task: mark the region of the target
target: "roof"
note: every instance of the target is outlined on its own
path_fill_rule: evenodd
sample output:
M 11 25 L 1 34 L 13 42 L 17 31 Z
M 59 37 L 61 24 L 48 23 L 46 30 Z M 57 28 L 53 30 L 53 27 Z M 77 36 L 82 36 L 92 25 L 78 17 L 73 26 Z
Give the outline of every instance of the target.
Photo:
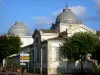
M 30 36 L 30 32 L 27 26 L 22 23 L 24 22 L 20 22 L 19 21 L 15 22 L 15 24 L 13 26 L 12 25 L 8 31 L 8 35 L 12 35 L 25 36 Z
M 48 39 L 49 40 L 64 40 L 64 38 L 59 37 L 56 37 Z
M 40 29 L 40 31 L 42 31 L 44 33 L 57 33 L 57 31 L 48 29 Z
M 59 37 L 56 37 L 52 38 L 45 40 L 41 42 L 42 44 L 46 43 L 50 40 L 64 40 L 64 38 Z
M 39 32 L 39 35 L 41 30 L 43 33 L 57 33 L 57 31 L 48 29 L 35 29 L 35 30 L 32 36 L 34 38 L 36 33 Z
M 68 5 L 64 10 L 63 8 L 63 12 L 62 12 L 58 15 L 56 19 L 56 23 L 62 22 L 67 23 L 75 23 L 75 24 L 80 22 L 77 17 L 71 10 L 71 9 L 68 8 Z

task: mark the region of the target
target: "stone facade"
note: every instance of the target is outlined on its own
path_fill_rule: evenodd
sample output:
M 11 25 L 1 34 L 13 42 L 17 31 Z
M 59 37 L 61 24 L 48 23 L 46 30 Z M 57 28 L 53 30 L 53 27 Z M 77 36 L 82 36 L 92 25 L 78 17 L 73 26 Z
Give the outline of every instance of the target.
M 64 40 L 64 38 L 71 37 L 74 33 L 82 31 L 80 32 L 91 32 L 95 34 L 96 34 L 96 31 L 89 28 L 85 26 L 82 22 L 78 20 L 75 14 L 67 7 L 66 7 L 61 14 L 58 15 L 54 24 L 53 23 L 50 29 L 35 29 L 34 34 L 33 32 L 32 36 L 20 36 L 23 43 L 23 45 L 22 52 L 27 53 L 31 54 L 30 55 L 30 61 L 29 68 L 31 72 L 38 73 L 50 74 L 67 73 L 72 73 L 73 71 L 73 69 L 80 69 L 80 60 L 79 60 L 75 62 L 71 62 L 66 59 L 60 57 L 59 52 L 58 50 Z M 92 65 L 91 62 L 87 61 L 84 61 L 84 63 L 83 67 L 88 69 L 90 69 Z M 26 27 L 24 26 L 25 31 L 27 32 Z M 99 32 L 97 32 L 97 33 L 99 37 Z M 12 28 L 11 30 L 13 31 Z M 22 23 L 21 25 L 23 25 Z M 15 26 L 14 28 L 16 28 Z M 20 34 L 22 34 L 21 32 Z
M 78 69 L 80 68 L 80 60 L 79 60 L 75 62 L 70 62 L 66 59 L 61 58 L 59 54 L 58 48 L 62 45 L 62 41 L 64 41 L 64 39 L 62 39 L 68 37 L 72 36 L 74 33 L 82 31 L 83 32 L 91 32 L 96 34 L 96 31 L 89 28 L 85 26 L 85 25 L 76 19 L 75 15 L 73 16 L 72 17 L 73 13 L 71 12 L 70 16 L 68 16 L 68 15 L 70 11 L 69 8 L 66 8 L 62 13 L 59 17 L 57 17 L 56 21 L 52 26 L 50 29 L 36 29 L 33 34 L 32 36 L 34 40 L 33 45 L 33 50 L 29 53 L 31 53 L 31 58 L 30 56 L 31 60 L 29 61 L 31 61 L 33 57 L 34 60 L 29 64 L 33 65 L 31 67 L 31 69 L 35 71 L 32 72 L 35 72 L 40 73 L 42 70 L 42 73 L 49 74 L 67 73 L 72 73 L 75 68 Z M 83 65 L 85 69 L 87 67 L 88 70 L 87 64 L 88 65 L 90 69 L 92 65 L 91 62 L 87 61 L 84 61 L 84 65 Z M 68 17 L 71 19 L 69 21 Z M 58 20 L 60 19 L 61 21 Z M 66 20 L 67 18 L 68 20 Z M 75 21 L 77 20 L 77 22 Z M 58 36 L 62 36 L 60 37 Z M 62 37 L 64 37 L 62 38 L 61 37 Z

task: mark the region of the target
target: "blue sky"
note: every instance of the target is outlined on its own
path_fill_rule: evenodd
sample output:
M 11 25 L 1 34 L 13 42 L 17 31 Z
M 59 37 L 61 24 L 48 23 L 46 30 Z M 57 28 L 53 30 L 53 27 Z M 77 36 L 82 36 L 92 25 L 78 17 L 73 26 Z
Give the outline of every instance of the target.
M 49 28 L 51 25 L 51 23 L 55 22 L 56 16 L 61 12 L 64 7 L 65 9 L 66 4 L 68 4 L 70 9 L 72 9 L 72 10 L 78 17 L 79 18 L 81 19 L 86 26 L 95 30 L 100 30 L 100 8 L 99 10 L 100 4 L 100 0 L 0 0 L 0 33 L 7 33 L 8 29 L 17 21 L 21 21 L 28 26 L 28 27 L 31 31 L 32 32 L 33 32 L 35 28 Z

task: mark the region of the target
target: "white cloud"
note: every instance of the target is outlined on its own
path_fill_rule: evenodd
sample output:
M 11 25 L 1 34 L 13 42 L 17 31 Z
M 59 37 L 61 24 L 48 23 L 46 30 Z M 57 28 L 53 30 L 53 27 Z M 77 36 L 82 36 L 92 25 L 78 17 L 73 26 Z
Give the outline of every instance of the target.
M 54 23 L 55 20 L 52 18 L 45 16 L 36 16 L 32 18 L 34 20 L 35 24 L 42 25 L 47 25 L 53 23 Z M 82 16 L 81 17 L 85 15 L 86 13 L 86 8 L 83 6 L 71 6 L 73 7 L 69 7 L 78 17 Z M 51 15 L 55 17 L 55 19 L 58 14 L 59 16 L 59 12 L 60 13 L 64 10 L 62 9 L 61 9 L 57 11 L 52 13 Z
M 3 1 L 4 0 L 0 0 L 0 4 L 4 4 Z
M 37 16 L 32 18 L 36 24 L 41 25 L 47 25 L 53 23 L 53 20 L 50 18 L 46 16 Z
M 83 17 L 86 13 L 86 7 L 79 5 L 81 6 L 75 6 L 69 7 L 72 11 L 74 13 L 79 17 Z M 57 16 L 58 14 L 62 12 L 63 9 L 61 9 L 57 11 L 52 13 L 53 16 Z
M 0 0 L 1 3 L 3 1 L 1 0 Z
M 87 21 L 98 22 L 100 21 L 100 17 L 98 16 L 86 16 L 86 17 L 82 19 L 85 21 Z
M 100 0 L 94 0 L 96 4 L 96 5 L 100 5 Z
M 95 22 L 93 23 L 97 22 L 96 23 L 98 22 L 100 25 L 100 7 L 99 9 L 100 5 L 100 0 L 94 0 L 96 8 L 97 15 L 95 16 L 86 16 L 82 19 L 85 21 Z
M 100 16 L 100 0 L 95 0 L 96 7 L 97 15 Z
M 53 17 L 54 16 L 60 15 L 58 14 L 61 13 L 63 9 L 61 9 L 57 11 L 52 13 Z
M 79 5 L 81 6 L 75 6 L 69 7 L 73 12 L 74 13 L 79 17 L 84 17 L 84 16 L 86 13 L 86 7 Z

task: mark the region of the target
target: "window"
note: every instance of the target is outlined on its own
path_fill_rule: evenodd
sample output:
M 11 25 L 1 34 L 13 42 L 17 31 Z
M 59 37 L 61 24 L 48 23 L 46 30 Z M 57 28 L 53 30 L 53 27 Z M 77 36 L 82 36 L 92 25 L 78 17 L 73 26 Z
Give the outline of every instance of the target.
M 61 58 L 59 52 L 59 47 L 53 46 L 52 51 L 52 61 L 59 61 Z
M 56 50 L 56 61 L 59 61 L 60 59 L 59 48 L 60 47 L 56 47 L 55 52 Z
M 42 61 L 45 62 L 46 62 L 47 58 L 47 52 L 46 47 L 43 47 L 42 50 Z
M 37 60 L 37 52 L 35 48 L 34 50 L 34 62 L 38 61 Z

